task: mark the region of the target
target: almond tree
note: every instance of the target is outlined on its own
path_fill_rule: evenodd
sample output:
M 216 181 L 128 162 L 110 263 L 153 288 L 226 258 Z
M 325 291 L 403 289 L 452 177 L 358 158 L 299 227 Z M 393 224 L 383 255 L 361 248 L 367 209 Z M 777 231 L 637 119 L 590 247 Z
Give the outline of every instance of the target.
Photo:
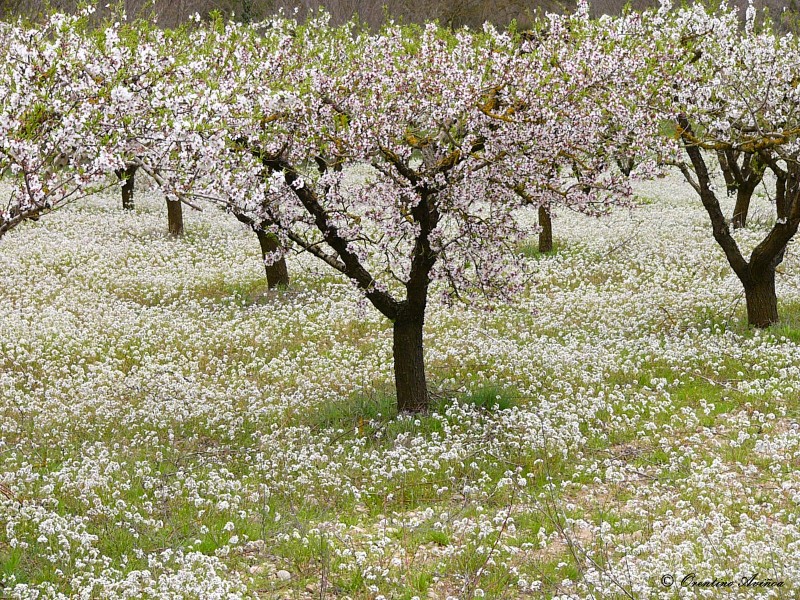
M 131 137 L 139 141 L 139 153 L 131 164 L 152 177 L 166 194 L 169 207 L 179 210 L 182 202 L 199 209 L 187 191 L 204 178 L 218 187 L 207 187 L 195 197 L 218 204 L 252 230 L 258 239 L 264 261 L 269 289 L 288 287 L 289 277 L 283 248 L 264 216 L 249 209 L 248 204 L 259 191 L 266 193 L 259 181 L 251 182 L 253 187 L 233 185 L 228 181 L 240 166 L 226 148 L 213 159 L 205 159 L 199 149 L 205 144 L 216 144 L 219 151 L 224 145 L 221 123 L 227 119 L 230 107 L 241 100 L 234 96 L 236 89 L 226 85 L 226 80 L 232 77 L 247 79 L 260 76 L 253 71 L 252 46 L 265 44 L 278 38 L 275 31 L 267 30 L 269 34 L 256 42 L 252 28 L 216 20 L 210 27 L 198 27 L 151 37 L 147 44 L 151 51 L 170 62 L 169 72 L 157 88 L 142 88 L 136 100 L 138 118 L 129 128 Z M 277 19 L 274 24 L 279 28 L 284 21 Z
M 734 11 L 710 13 L 700 6 L 664 14 L 664 23 L 657 33 L 666 43 L 681 47 L 687 60 L 685 68 L 661 101 L 662 113 L 675 121 L 677 132 L 673 150 L 684 153 L 688 161 L 676 161 L 686 179 L 698 194 L 709 216 L 714 237 L 744 287 L 749 325 L 765 328 L 779 320 L 775 282 L 775 272 L 800 224 L 800 119 L 798 115 L 800 64 L 797 60 L 798 42 L 792 35 L 777 36 L 768 27 L 760 31 L 754 31 L 755 10 L 749 7 L 746 28 L 741 30 Z M 733 185 L 738 193 L 733 226 L 743 225 L 752 191 L 767 167 L 774 174 L 773 193 L 776 203 L 776 222 L 747 258 L 731 233 L 731 226 L 723 214 L 714 180 L 713 162 L 707 159 L 715 154 L 724 158 L 720 160 L 729 190 Z
M 115 76 L 97 56 L 96 47 L 85 33 L 82 18 L 54 14 L 37 27 L 0 23 L 0 44 L 2 55 L 0 70 L 0 169 L 10 187 L 7 198 L 0 200 L 0 236 L 27 219 L 32 219 L 92 193 L 107 185 L 106 175 L 121 165 L 122 149 L 114 129 L 104 127 L 105 105 L 115 85 Z
M 306 251 L 348 278 L 392 324 L 395 380 L 400 411 L 421 411 L 429 405 L 423 354 L 424 318 L 432 287 L 451 300 L 478 295 L 509 295 L 525 282 L 525 269 L 515 247 L 534 230 L 520 219 L 521 208 L 555 197 L 579 211 L 615 201 L 629 193 L 626 179 L 610 174 L 600 141 L 605 134 L 607 113 L 617 110 L 610 83 L 618 75 L 619 63 L 588 35 L 582 61 L 553 65 L 551 52 L 520 53 L 510 37 L 488 28 L 482 35 L 448 32 L 431 25 L 421 29 L 389 25 L 376 36 L 349 27 L 334 31 L 318 21 L 305 26 L 274 21 L 257 36 L 243 35 L 240 26 L 228 25 L 216 42 L 229 35 L 228 51 L 237 57 L 238 70 L 210 70 L 195 77 L 209 78 L 207 99 L 197 104 L 171 175 L 174 192 L 222 203 L 267 225 L 284 246 Z M 564 178 L 560 167 L 580 163 L 581 181 Z M 523 186 L 527 202 L 513 188 Z M 589 23 L 586 10 L 576 19 Z
M 0 235 L 28 218 L 33 218 L 112 185 L 114 173 L 122 181 L 123 208 L 133 208 L 133 179 L 139 160 L 161 150 L 157 143 L 159 136 L 147 129 L 145 115 L 150 113 L 153 104 L 169 102 L 162 94 L 167 77 L 172 79 L 178 50 L 175 39 L 141 22 L 127 25 L 116 23 L 89 29 L 87 20 L 92 11 L 88 10 L 78 17 L 53 14 L 38 26 L 0 24 L 4 58 L 0 78 L 0 140 L 0 171 L 8 176 L 12 187 L 8 201 L 0 210 Z
M 520 35 L 520 53 L 529 59 L 528 68 L 539 69 L 543 77 L 554 87 L 548 109 L 560 117 L 553 122 L 564 128 L 557 136 L 555 159 L 539 165 L 539 171 L 549 171 L 553 179 L 558 180 L 561 175 L 573 178 L 572 188 L 564 188 L 560 185 L 528 189 L 524 179 L 513 181 L 512 189 L 528 204 L 538 208 L 539 253 L 553 251 L 552 214 L 554 208 L 561 207 L 596 216 L 607 215 L 613 206 L 631 206 L 624 178 L 648 178 L 657 172 L 656 163 L 649 154 L 650 143 L 640 135 L 640 130 L 656 118 L 642 98 L 650 96 L 663 87 L 664 74 L 641 66 L 641 51 L 649 42 L 644 22 L 652 18 L 653 13 L 630 13 L 618 18 L 589 19 L 589 6 L 581 1 L 576 12 L 563 18 L 552 15 L 535 20 L 531 28 Z M 591 131 L 592 142 L 568 126 L 573 113 L 585 131 Z M 602 182 L 610 193 L 616 190 L 621 193 L 596 194 L 599 173 L 604 173 Z M 520 107 L 499 107 L 504 110 L 518 111 Z M 530 132 L 538 136 L 540 130 L 533 128 Z M 594 151 L 588 151 L 589 143 L 594 144 Z M 556 87 L 557 82 L 564 82 L 563 87 Z
M 165 32 L 144 19 L 128 22 L 121 19 L 101 29 L 97 35 L 98 49 L 104 60 L 111 62 L 118 76 L 118 82 L 106 107 L 108 127 L 115 130 L 125 148 L 127 159 L 123 167 L 116 170 L 115 174 L 121 182 L 123 209 L 133 209 L 134 178 L 140 170 L 150 174 L 158 183 L 160 179 L 158 172 L 175 148 L 176 140 L 167 138 L 149 117 L 152 111 L 171 106 L 171 94 L 177 83 L 190 79 L 188 65 L 195 53 L 194 41 L 184 28 Z M 182 236 L 184 228 L 182 201 L 168 195 L 166 201 L 169 234 L 175 236 Z
M 737 229 L 745 227 L 752 197 L 757 187 L 762 181 L 767 165 L 762 164 L 757 154 L 739 152 L 730 148 L 725 148 L 716 151 L 719 166 L 725 180 L 728 196 L 735 196 L 736 200 L 731 220 L 732 228 Z

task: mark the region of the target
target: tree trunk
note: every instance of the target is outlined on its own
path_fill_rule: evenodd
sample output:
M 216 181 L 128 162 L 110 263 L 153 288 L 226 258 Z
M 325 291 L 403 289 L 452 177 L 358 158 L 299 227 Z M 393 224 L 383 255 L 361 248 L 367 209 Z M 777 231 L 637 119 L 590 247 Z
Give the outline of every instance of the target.
M 620 156 L 615 159 L 618 167 L 624 176 L 629 177 L 635 165 L 634 159 L 630 157 Z
M 552 221 L 549 207 L 540 206 L 538 210 L 538 218 L 541 229 L 539 236 L 539 252 L 543 254 L 551 252 L 553 248 L 552 227 Z
M 178 237 L 183 235 L 184 230 L 183 219 L 182 202 L 167 199 L 168 225 L 168 230 L 170 235 Z
M 116 169 L 116 174 L 121 181 L 123 182 L 121 190 L 122 198 L 122 207 L 126 210 L 134 210 L 134 199 L 133 195 L 134 191 L 134 184 L 135 174 L 137 170 L 137 166 L 131 166 L 124 169 Z
M 775 286 L 775 272 L 773 268 L 767 267 L 764 272 L 744 285 L 748 319 L 748 325 L 760 328 L 765 328 L 779 321 Z
M 693 185 L 697 191 L 712 223 L 714 238 L 723 250 L 728 261 L 744 287 L 749 325 L 763 329 L 778 321 L 777 297 L 775 287 L 775 270 L 784 258 L 787 245 L 796 233 L 800 224 L 800 169 L 789 160 L 787 171 L 780 168 L 777 157 L 766 153 L 759 156 L 759 160 L 765 160 L 776 176 L 776 202 L 779 218 L 766 237 L 753 249 L 749 261 L 745 260 L 736 242 L 730 234 L 730 230 L 711 185 L 711 179 L 700 148 L 692 132 L 692 128 L 685 114 L 679 114 L 677 119 L 684 148 L 690 159 L 697 178 Z M 732 175 L 737 185 L 737 207 L 742 183 L 746 183 L 747 202 L 763 176 L 763 169 L 753 163 L 755 158 L 751 157 L 742 164 L 750 171 L 747 182 L 742 182 L 733 170 Z M 735 155 L 725 156 L 726 165 L 732 169 L 735 164 Z M 694 182 L 685 165 L 682 169 L 687 180 Z
M 405 314 L 395 320 L 393 328 L 393 350 L 398 412 L 424 412 L 429 406 L 429 402 L 426 382 L 423 351 L 423 340 L 424 310 L 422 315 L 409 315 Z
M 743 184 L 737 189 L 735 205 L 732 218 L 732 228 L 737 229 L 743 228 L 745 227 L 752 195 L 754 191 L 753 187 Z
M 254 229 L 260 244 L 263 259 L 265 259 L 265 265 L 268 287 L 269 289 L 282 288 L 288 287 L 289 283 L 288 269 L 284 258 L 282 257 L 277 261 L 271 264 L 266 264 L 266 256 L 281 250 L 277 236 L 272 233 L 263 231 L 262 229 Z

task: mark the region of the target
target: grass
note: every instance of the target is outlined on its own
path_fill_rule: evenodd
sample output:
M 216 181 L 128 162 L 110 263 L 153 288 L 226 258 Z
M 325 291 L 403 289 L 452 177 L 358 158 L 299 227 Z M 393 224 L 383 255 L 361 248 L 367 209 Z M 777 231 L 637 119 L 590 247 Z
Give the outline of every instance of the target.
M 518 249 L 518 252 L 527 258 L 536 260 L 562 253 L 567 247 L 565 243 L 560 240 L 554 239 L 552 250 L 548 252 L 540 252 L 538 241 L 531 241 L 521 244 Z
M 785 338 L 794 343 L 800 343 L 800 302 L 784 302 L 779 304 L 779 314 L 781 321 L 777 324 L 772 326 L 767 330 L 771 333 L 778 339 Z
M 368 395 L 357 394 L 339 402 L 324 404 L 310 419 L 304 420 L 313 430 L 331 429 L 336 430 L 353 430 L 370 426 L 370 423 L 389 423 L 397 414 L 396 399 L 390 392 L 378 392 Z
M 463 402 L 470 405 L 486 410 L 494 411 L 499 410 L 507 410 L 517 405 L 519 400 L 518 395 L 514 390 L 508 390 L 495 386 L 491 385 L 480 388 L 474 392 L 464 397 Z

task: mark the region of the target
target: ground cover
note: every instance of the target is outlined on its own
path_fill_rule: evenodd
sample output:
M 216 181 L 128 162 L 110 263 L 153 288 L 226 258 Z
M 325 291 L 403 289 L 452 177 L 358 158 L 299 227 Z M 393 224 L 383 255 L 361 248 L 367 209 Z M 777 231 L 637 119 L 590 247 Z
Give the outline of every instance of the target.
M 542 257 L 525 246 L 536 280 L 515 303 L 492 308 L 429 306 L 425 334 L 428 377 L 435 407 L 428 415 L 394 415 L 390 323 L 364 304 L 352 286 L 305 257 L 290 257 L 291 290 L 267 293 L 256 236 L 229 216 L 213 209 L 187 215 L 187 235 L 176 241 L 165 233 L 162 197 L 141 189 L 135 211 L 120 211 L 116 195 L 100 195 L 18 228 L 0 244 L 0 597 L 297 598 L 612 598 L 793 597 L 800 584 L 800 346 L 800 262 L 793 242 L 777 277 L 782 323 L 763 331 L 747 329 L 741 287 L 708 232 L 709 224 L 693 190 L 672 176 L 639 186 L 640 208 L 598 219 L 556 210 L 556 253 Z M 763 236 L 775 211 L 764 196 L 756 196 L 748 227 L 733 234 L 745 248 Z M 782 588 L 738 584 L 750 577 L 783 582 Z M 715 579 L 736 584 L 722 589 L 693 585 Z

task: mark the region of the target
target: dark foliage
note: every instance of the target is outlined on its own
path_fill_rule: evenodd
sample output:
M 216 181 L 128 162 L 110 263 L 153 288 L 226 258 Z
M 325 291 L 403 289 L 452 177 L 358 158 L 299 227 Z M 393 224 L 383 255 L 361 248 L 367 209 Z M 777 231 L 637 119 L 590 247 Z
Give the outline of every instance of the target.
M 322 6 L 330 12 L 335 22 L 344 22 L 356 15 L 363 21 L 373 26 L 381 24 L 387 15 L 413 22 L 437 19 L 440 23 L 458 27 L 463 26 L 480 27 L 486 20 L 502 26 L 515 19 L 523 26 L 534 14 L 542 12 L 561 12 L 574 10 L 576 0 L 498 0 L 494 2 L 479 0 L 123 0 L 118 4 L 123 5 L 128 16 L 155 16 L 163 26 L 175 26 L 197 12 L 204 18 L 216 10 L 237 19 L 258 20 L 283 9 L 290 14 L 296 10 L 300 18 Z M 78 0 L 0 0 L 0 19 L 18 15 L 33 16 L 47 9 L 73 11 Z M 768 8 L 773 18 L 785 28 L 793 28 L 796 21 L 797 8 L 795 0 L 788 3 L 777 0 L 755 0 L 757 8 Z M 594 0 L 591 4 L 594 13 L 618 13 L 627 4 L 627 0 Z M 658 4 L 657 0 L 631 0 L 632 9 L 640 9 Z M 106 2 L 98 2 L 98 13 L 102 16 Z M 748 0 L 734 0 L 743 10 Z

